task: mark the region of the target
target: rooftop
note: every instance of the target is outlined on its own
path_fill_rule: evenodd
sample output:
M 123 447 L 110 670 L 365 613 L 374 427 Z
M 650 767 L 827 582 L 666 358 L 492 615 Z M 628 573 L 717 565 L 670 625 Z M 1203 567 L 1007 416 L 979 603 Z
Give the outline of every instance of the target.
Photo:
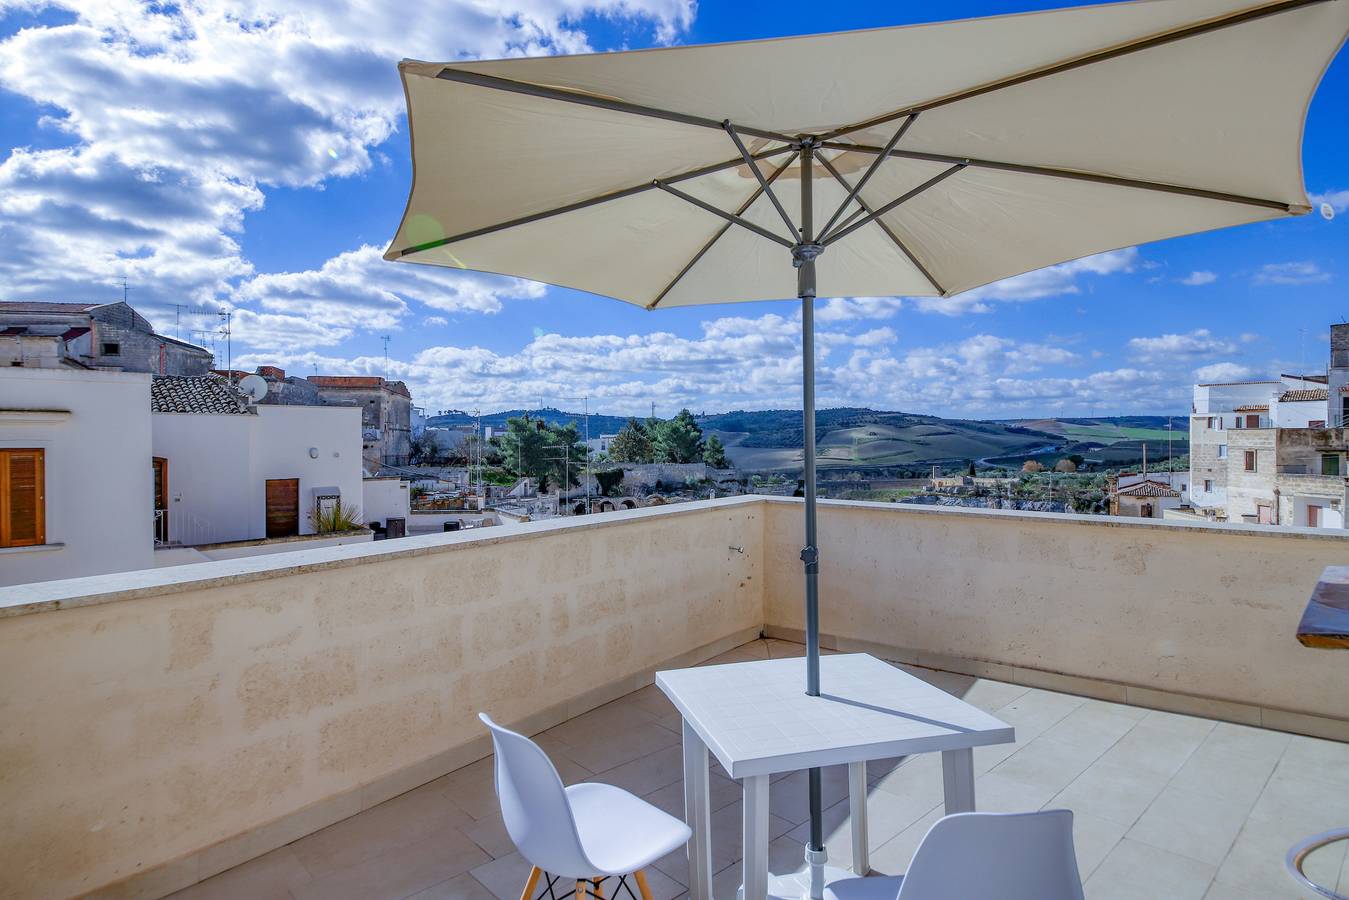
M 681 805 L 679 723 L 652 683 L 656 670 L 801 652 L 800 500 L 748 496 L 3 588 L 0 607 L 0 706 L 24 728 L 5 733 L 4 817 L 0 859 L 8 897 L 152 897 L 357 898 L 517 897 L 525 872 L 498 821 L 480 709 L 540 741 L 569 781 L 594 778 L 623 786 L 676 813 Z M 1072 808 L 1088 898 L 1243 900 L 1296 897 L 1281 861 L 1293 841 L 1349 820 L 1349 733 L 1342 653 L 1300 646 L 1295 629 L 1321 569 L 1344 561 L 1349 535 L 1325 531 L 824 500 L 820 505 L 822 646 L 830 651 L 867 653 L 910 670 L 1013 725 L 1017 742 L 975 751 L 978 809 Z M 940 762 L 922 755 L 870 767 L 872 867 L 901 872 L 942 801 Z M 804 775 L 794 772 L 772 784 L 772 870 L 796 869 L 806 817 Z M 716 897 L 737 881 L 739 790 L 722 776 L 713 778 Z M 826 775 L 827 831 L 833 861 L 850 864 L 841 773 Z M 684 868 L 678 853 L 658 862 L 651 881 L 661 900 L 684 894 Z M 1328 884 L 1345 878 L 1343 847 L 1316 863 Z
M 1171 498 L 1181 496 L 1180 492 L 1165 483 L 1148 480 L 1123 487 L 1118 490 L 1119 494 L 1144 497 L 1164 497 Z
M 1331 396 L 1325 387 L 1319 390 L 1299 391 L 1285 391 L 1279 395 L 1279 403 L 1305 403 L 1316 400 L 1327 400 Z
M 200 376 L 154 376 L 151 382 L 151 408 L 153 413 L 246 415 L 255 412 L 246 397 L 232 384 L 217 375 Z
M 1281 863 L 1287 848 L 1313 831 L 1341 825 L 1349 814 L 1349 745 L 911 666 L 901 667 L 1015 726 L 1017 743 L 976 749 L 976 800 L 980 809 L 998 812 L 1065 807 L 1074 810 L 1076 851 L 1088 898 L 1275 898 L 1296 896 Z M 516 851 L 501 821 L 488 757 L 173 895 L 178 900 L 248 896 L 308 900 L 372 897 L 518 899 L 530 866 Z M 603 781 L 632 791 L 675 816 L 683 815 L 680 716 L 655 686 L 644 687 L 537 735 L 566 782 Z M 878 873 L 902 875 L 924 833 L 942 814 L 940 757 L 928 754 L 868 764 L 871 864 Z M 777 873 L 798 869 L 808 823 L 805 772 L 774 778 L 770 790 L 770 868 Z M 740 878 L 740 790 L 714 762 L 712 797 L 714 897 L 733 897 Z M 847 868 L 851 859 L 846 766 L 824 769 L 826 838 L 831 864 Z M 659 861 L 649 880 L 657 900 L 684 897 L 688 877 L 686 860 L 679 851 Z M 802 655 L 801 644 L 757 639 L 707 661 L 712 664 Z M 1349 867 L 1327 857 L 1317 861 L 1330 883 L 1349 889 Z
M 1234 412 L 1255 412 L 1268 411 L 1269 407 L 1268 404 L 1246 404 L 1234 407 Z

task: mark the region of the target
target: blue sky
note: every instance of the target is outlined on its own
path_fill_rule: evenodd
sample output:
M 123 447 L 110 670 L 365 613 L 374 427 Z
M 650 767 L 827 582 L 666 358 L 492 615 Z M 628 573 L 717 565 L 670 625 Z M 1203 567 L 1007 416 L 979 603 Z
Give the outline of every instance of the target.
M 0 2 L 0 299 L 92 300 L 117 298 L 126 277 L 132 302 L 172 335 L 217 331 L 217 308 L 234 309 L 232 351 L 236 366 L 276 363 L 296 373 L 372 373 L 404 378 L 428 409 L 551 405 L 623 413 L 750 408 L 800 406 L 795 304 L 770 303 L 646 312 L 607 299 L 520 281 L 384 263 L 379 259 L 404 207 L 410 168 L 396 61 L 616 49 L 765 37 L 1024 11 L 1063 5 L 1012 0 L 922 3 L 688 2 L 684 0 L 503 0 L 394 6 L 382 17 L 352 3 L 268 0 L 144 5 L 128 0 L 49 4 Z M 1330 67 L 1312 107 L 1304 140 L 1307 190 L 1341 213 L 1333 222 L 1310 216 L 1139 247 L 1037 273 L 941 306 L 903 298 L 822 300 L 821 405 L 852 405 L 971 417 L 1185 413 L 1192 383 L 1324 367 L 1327 326 L 1349 315 L 1349 52 Z M 849 364 L 851 346 L 887 363 L 880 380 Z

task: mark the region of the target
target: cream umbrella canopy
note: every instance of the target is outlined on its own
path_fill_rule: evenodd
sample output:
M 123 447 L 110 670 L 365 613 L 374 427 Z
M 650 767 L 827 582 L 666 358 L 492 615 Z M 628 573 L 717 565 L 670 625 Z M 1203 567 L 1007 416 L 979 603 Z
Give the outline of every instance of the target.
M 400 65 L 408 108 L 415 179 L 402 221 L 385 259 L 508 274 L 605 295 L 649 309 L 797 297 L 802 305 L 807 693 L 819 693 L 814 398 L 813 300 L 822 296 L 950 295 L 1044 266 L 1163 238 L 1308 213 L 1301 168 L 1302 125 L 1318 80 L 1349 32 L 1349 0 L 1139 0 L 1022 15 L 749 42 L 576 56 Z M 822 847 L 818 770 L 811 772 L 811 851 Z

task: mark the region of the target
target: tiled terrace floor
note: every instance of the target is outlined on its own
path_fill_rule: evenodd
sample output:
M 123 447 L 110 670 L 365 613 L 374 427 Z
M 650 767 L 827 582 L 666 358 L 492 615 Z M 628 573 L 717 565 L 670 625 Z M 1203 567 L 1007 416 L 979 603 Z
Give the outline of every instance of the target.
M 1294 840 L 1349 823 L 1349 745 L 1138 708 L 940 672 L 908 669 L 1016 726 L 1016 744 L 976 750 L 976 802 L 980 810 L 1015 811 L 1064 806 L 1075 811 L 1075 840 L 1088 900 L 1269 900 L 1304 897 L 1282 871 L 1283 856 Z M 252 900 L 341 900 L 345 898 L 518 900 L 529 867 L 515 851 L 499 820 L 489 760 L 483 760 L 174 895 L 181 900 L 246 897 Z M 538 737 L 566 781 L 601 780 L 632 790 L 675 815 L 682 815 L 680 721 L 673 708 L 652 685 L 554 728 Z M 871 769 L 870 826 L 873 869 L 886 873 L 902 873 L 927 828 L 941 815 L 942 782 L 938 755 L 923 755 Z M 808 818 L 804 772 L 778 778 L 771 786 L 772 871 L 797 869 Z M 713 768 L 714 896 L 732 898 L 739 879 L 739 786 Z M 826 823 L 831 862 L 845 867 L 851 860 L 846 813 L 846 769 L 825 770 Z M 657 900 L 671 900 L 685 894 L 686 865 L 681 852 L 661 860 L 649 879 Z M 1312 865 L 1326 883 L 1349 892 L 1349 864 L 1342 846 L 1316 855 Z M 727 662 L 802 654 L 802 646 L 778 641 L 755 641 L 712 661 Z

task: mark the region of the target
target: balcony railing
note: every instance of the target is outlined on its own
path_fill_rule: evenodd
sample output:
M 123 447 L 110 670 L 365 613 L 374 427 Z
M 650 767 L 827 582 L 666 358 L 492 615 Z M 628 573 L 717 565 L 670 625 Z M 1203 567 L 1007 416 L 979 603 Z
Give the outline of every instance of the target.
M 6 897 L 70 896 L 136 878 L 124 893 L 157 896 L 247 860 L 483 757 L 488 745 L 473 715 L 482 708 L 528 732 L 546 728 L 649 684 L 656 669 L 700 662 L 762 633 L 791 639 L 802 631 L 799 499 L 741 497 L 0 589 L 0 708 L 22 728 L 7 730 L 0 806 L 12 824 L 0 849 Z M 1058 690 L 1349 740 L 1340 658 L 1301 648 L 1293 635 L 1309 590 L 1325 565 L 1342 563 L 1349 545 L 1343 532 L 1288 534 L 1265 528 L 825 500 L 820 507 L 823 646 Z

